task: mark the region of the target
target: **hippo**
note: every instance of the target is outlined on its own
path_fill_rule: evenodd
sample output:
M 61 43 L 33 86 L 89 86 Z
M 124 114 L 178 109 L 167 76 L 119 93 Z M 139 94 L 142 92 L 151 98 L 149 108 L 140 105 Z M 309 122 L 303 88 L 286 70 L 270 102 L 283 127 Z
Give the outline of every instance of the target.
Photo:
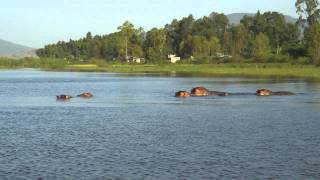
M 209 90 L 203 87 L 195 87 L 197 88 L 193 88 L 191 91 L 191 95 L 194 96 L 209 96 Z
M 207 89 L 203 87 L 195 87 L 197 88 L 193 88 L 191 91 L 191 95 L 194 96 L 228 96 L 229 94 L 230 93 L 224 92 L 214 91 L 210 91 Z
M 267 89 L 259 89 L 256 91 L 256 95 L 259 96 L 270 96 L 272 93 L 273 92 Z
M 71 96 L 69 95 L 58 95 L 56 96 L 57 100 L 68 100 L 74 97 Z
M 256 91 L 256 95 L 259 96 L 290 96 L 295 95 L 294 93 L 286 91 L 282 91 L 272 92 L 271 90 L 265 89 L 260 89 Z
M 180 91 L 175 93 L 175 97 L 182 97 L 183 98 L 190 97 L 190 93 L 186 91 Z
M 93 96 L 93 94 L 89 92 L 84 92 L 86 93 L 83 93 L 79 95 L 77 95 L 77 97 L 88 98 L 94 97 Z

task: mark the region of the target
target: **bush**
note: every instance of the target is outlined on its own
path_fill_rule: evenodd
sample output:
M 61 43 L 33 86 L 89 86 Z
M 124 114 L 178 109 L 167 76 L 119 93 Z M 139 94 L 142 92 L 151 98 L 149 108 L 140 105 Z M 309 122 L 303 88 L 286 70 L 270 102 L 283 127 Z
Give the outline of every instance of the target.
M 0 58 L 0 67 L 5 67 L 10 68 L 19 67 L 23 66 L 23 62 L 20 60 L 16 59 L 12 59 L 4 57 Z
M 308 57 L 300 57 L 298 58 L 293 60 L 293 64 L 298 64 L 305 65 L 312 64 L 312 62 L 310 58 Z
M 97 59 L 92 62 L 97 65 L 99 67 L 107 67 L 108 65 L 108 64 L 105 60 L 99 59 Z
M 291 61 L 291 60 L 290 56 L 286 55 L 270 55 L 268 58 L 267 62 L 270 63 L 287 63 Z

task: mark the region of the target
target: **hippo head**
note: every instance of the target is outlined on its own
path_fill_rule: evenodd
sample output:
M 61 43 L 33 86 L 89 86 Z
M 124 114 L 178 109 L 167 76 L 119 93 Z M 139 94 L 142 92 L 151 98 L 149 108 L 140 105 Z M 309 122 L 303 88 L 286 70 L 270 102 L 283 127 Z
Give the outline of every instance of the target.
M 182 98 L 190 97 L 190 93 L 186 91 L 180 91 L 175 93 L 175 97 L 184 97 Z
M 191 95 L 196 96 L 208 96 L 210 94 L 208 89 L 207 89 L 203 87 L 195 87 L 197 88 L 193 88 L 191 91 Z
M 77 96 L 79 97 L 88 98 L 93 97 L 93 94 L 89 92 L 84 92 L 86 93 L 83 93 Z
M 256 95 L 259 96 L 270 96 L 272 93 L 272 91 L 265 89 L 260 89 L 256 91 Z

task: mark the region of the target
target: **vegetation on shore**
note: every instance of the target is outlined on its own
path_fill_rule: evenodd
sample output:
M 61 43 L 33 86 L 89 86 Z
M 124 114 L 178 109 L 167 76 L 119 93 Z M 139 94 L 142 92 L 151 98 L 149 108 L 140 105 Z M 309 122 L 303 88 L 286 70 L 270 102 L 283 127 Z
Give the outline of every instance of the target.
M 83 38 L 66 42 L 60 41 L 55 44 L 49 44 L 37 51 L 38 56 L 42 58 L 58 58 L 69 59 L 70 61 L 79 60 L 88 62 L 92 59 L 101 59 L 108 63 L 116 61 L 119 62 L 126 62 L 134 57 L 143 58 L 147 64 L 156 63 L 163 64 L 169 54 L 174 54 L 182 58 L 183 63 L 188 62 L 188 59 L 193 58 L 201 63 L 203 59 L 208 59 L 220 57 L 235 57 L 239 59 L 254 59 L 258 61 L 271 58 L 274 63 L 282 62 L 283 57 L 293 62 L 297 59 L 304 59 L 303 63 L 320 65 L 320 9 L 318 0 L 297 0 L 295 5 L 300 18 L 296 23 L 287 22 L 284 15 L 278 12 L 269 12 L 261 13 L 258 11 L 253 17 L 245 15 L 239 24 L 231 24 L 225 14 L 213 13 L 208 16 L 196 19 L 191 15 L 180 20 L 175 19 L 170 23 L 161 28 L 154 28 L 145 32 L 143 28 L 137 28 L 131 23 L 127 21 L 118 27 L 118 31 L 107 35 L 93 35 L 89 32 Z
M 251 63 L 241 63 L 243 64 L 235 63 L 228 63 L 226 64 L 201 64 L 197 65 L 183 64 L 167 65 L 169 64 L 161 65 L 145 65 L 135 64 L 137 65 L 130 64 L 122 65 L 116 64 L 112 64 L 101 67 L 94 64 L 78 65 L 68 65 L 61 69 L 65 71 L 73 71 L 96 72 L 105 72 L 128 73 L 159 73 L 172 75 L 173 74 L 193 76 L 222 76 L 245 77 L 264 77 L 287 78 L 291 77 L 294 78 L 306 78 L 311 79 L 320 80 L 320 69 L 315 67 L 311 65 L 302 65 L 280 64 L 271 64 L 259 63 L 255 64 Z
M 205 76 L 222 76 L 245 77 L 263 77 L 286 78 L 290 77 L 299 78 L 305 78 L 317 80 L 320 80 L 320 68 L 312 65 L 307 65 L 284 63 L 252 63 L 254 62 L 246 63 L 233 62 L 223 63 L 199 64 L 145 64 L 123 63 L 106 63 L 100 60 L 94 61 L 90 63 L 77 62 L 73 62 L 63 59 L 34 59 L 26 58 L 28 59 L 15 60 L 3 58 L 0 58 L 0 69 L 35 68 L 52 71 L 68 71 L 91 72 L 101 72 L 124 73 L 157 73 L 167 75 Z
M 32 68 L 55 69 L 59 69 L 65 67 L 67 64 L 68 66 L 68 61 L 64 59 L 60 59 L 42 58 L 32 58 L 16 59 L 1 57 L 0 58 L 0 69 L 8 69 L 27 68 Z

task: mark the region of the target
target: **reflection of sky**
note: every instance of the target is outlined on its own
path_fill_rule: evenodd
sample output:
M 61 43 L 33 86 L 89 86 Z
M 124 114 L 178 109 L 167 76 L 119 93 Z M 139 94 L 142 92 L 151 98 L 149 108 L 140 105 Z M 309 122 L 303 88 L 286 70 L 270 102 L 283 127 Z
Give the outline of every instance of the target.
M 248 12 L 252 13 L 258 10 L 267 11 L 278 11 L 292 16 L 296 16 L 294 4 L 296 0 L 204 0 L 189 0 L 185 1 L 179 0 L 137 0 L 133 1 L 129 0 L 117 0 L 113 1 L 97 0 L 57 0 L 53 1 L 31 0 L 26 1 L 16 0 L 1 2 L 0 11 L 0 39 L 7 40 L 33 47 L 41 47 L 46 44 L 55 42 L 61 40 L 77 39 L 84 36 L 86 32 L 90 31 L 94 34 L 105 34 L 116 31 L 118 26 L 126 20 L 130 20 L 137 26 L 141 26 L 147 30 L 153 27 L 161 27 L 175 18 L 180 18 L 192 13 L 196 18 L 209 14 L 214 11 L 217 12 L 222 12 L 227 14 L 237 12 Z

